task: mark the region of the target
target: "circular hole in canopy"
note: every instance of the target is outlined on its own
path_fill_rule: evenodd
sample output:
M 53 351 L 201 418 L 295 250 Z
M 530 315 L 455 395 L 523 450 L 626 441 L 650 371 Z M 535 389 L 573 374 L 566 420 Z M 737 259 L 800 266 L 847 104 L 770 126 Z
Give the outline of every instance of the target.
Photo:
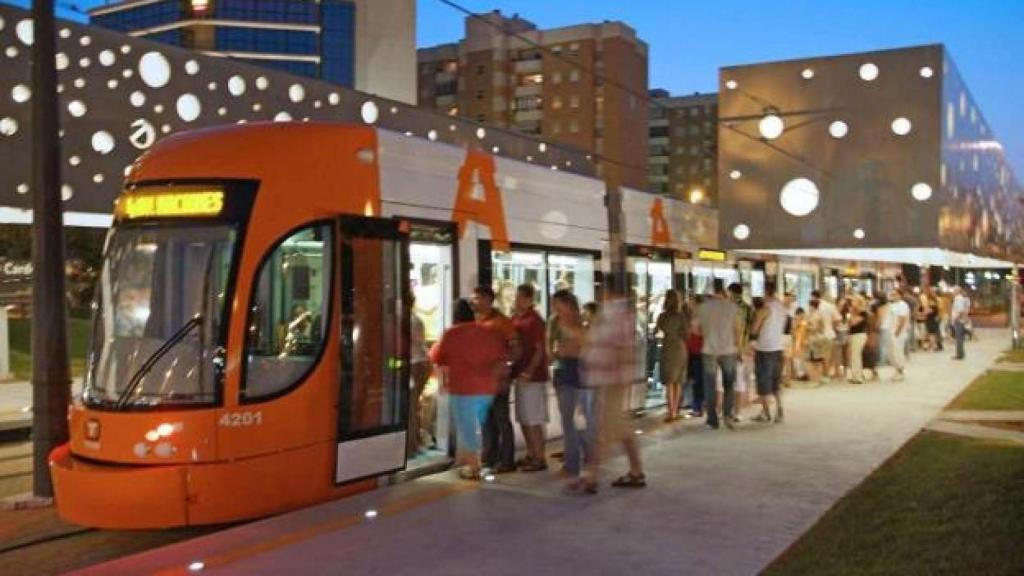
M 800 177 L 789 181 L 783 187 L 780 194 L 780 203 L 783 209 L 791 215 L 800 217 L 808 215 L 815 210 L 818 204 L 820 195 L 817 185 L 808 178 Z
M 257 89 L 262 91 L 267 89 L 269 85 L 268 79 L 264 76 L 261 76 L 256 79 L 255 84 Z
M 910 133 L 912 129 L 912 124 L 910 120 L 904 117 L 898 117 L 892 121 L 891 126 L 893 133 L 900 136 L 904 136 Z
M 845 122 L 840 120 L 837 120 L 832 122 L 829 126 L 828 130 L 830 135 L 834 138 L 839 139 L 843 138 L 847 135 L 848 131 L 848 126 Z
M 801 73 L 801 77 L 806 80 L 809 80 L 813 78 L 815 74 L 814 70 L 810 68 L 804 68 Z
M 878 78 L 879 73 L 879 69 L 877 65 L 869 62 L 860 66 L 859 73 L 860 78 L 865 81 L 872 81 Z
M 373 124 L 379 119 L 379 110 L 377 105 L 372 101 L 367 101 L 362 104 L 360 111 L 362 120 L 367 124 Z
M 94 133 L 91 138 L 91 144 L 94 151 L 104 155 L 109 154 L 115 148 L 115 141 L 112 135 L 103 129 Z
M 734 227 L 733 232 L 734 237 L 739 240 L 746 240 L 750 235 L 751 230 L 748 225 L 744 224 L 739 224 Z
M 98 60 L 101 65 L 105 67 L 112 66 L 116 62 L 116 58 L 114 52 L 108 49 L 105 49 L 99 53 Z
M 155 51 L 145 53 L 141 58 L 138 65 L 140 77 L 146 85 L 152 88 L 161 88 L 165 86 L 169 83 L 171 75 L 171 68 L 169 62 L 165 56 L 160 53 Z
M 12 98 L 16 103 L 23 103 L 28 101 L 31 97 L 31 89 L 25 85 L 20 84 L 13 87 L 11 92 Z
M 191 75 L 196 75 L 199 71 L 200 68 L 198 62 L 191 59 L 186 62 L 184 67 L 186 74 Z
M 742 172 L 739 170 L 732 170 L 729 174 L 730 179 L 735 180 L 739 180 L 742 176 Z
M 201 113 L 201 104 L 198 98 L 189 92 L 180 96 L 176 103 L 176 110 L 179 117 L 186 122 L 191 122 L 197 119 Z
M 761 136 L 767 140 L 773 140 L 778 138 L 784 132 L 785 124 L 780 116 L 773 114 L 766 114 L 759 122 L 758 126 Z
M 135 91 L 131 93 L 129 99 L 130 103 L 135 107 L 140 107 L 144 105 L 146 101 L 146 97 L 144 93 L 140 91 Z
M 305 90 L 303 86 L 297 83 L 291 85 L 288 92 L 289 98 L 293 103 L 298 103 L 302 102 L 305 98 Z
M 933 193 L 932 187 L 928 184 L 923 182 L 919 182 L 912 185 L 911 192 L 912 196 L 915 200 L 924 201 L 930 199 Z
M 18 122 L 13 118 L 9 117 L 0 118 L 0 135 L 7 136 L 12 136 L 17 133 L 19 127 Z
M 15 24 L 15 34 L 20 41 L 27 46 L 32 46 L 34 42 L 34 27 L 32 19 L 24 19 Z
M 925 66 L 919 69 L 919 73 L 921 77 L 926 78 L 931 78 L 934 74 L 933 69 L 929 66 Z
M 865 232 L 862 228 L 858 228 L 854 230 L 853 234 L 854 238 L 858 239 L 858 240 L 866 238 L 865 237 Z
M 84 116 L 87 112 L 87 107 L 82 101 L 78 100 L 72 100 L 68 105 L 68 110 L 71 115 L 76 118 Z
M 485 128 L 479 126 L 476 130 L 476 137 L 479 139 L 484 139 L 486 136 L 486 132 Z
M 243 95 L 246 90 L 246 82 L 241 76 L 235 75 L 228 80 L 228 90 L 231 95 L 237 97 Z
M 292 120 L 292 116 L 286 111 L 281 111 L 275 115 L 273 120 L 276 122 L 287 122 Z

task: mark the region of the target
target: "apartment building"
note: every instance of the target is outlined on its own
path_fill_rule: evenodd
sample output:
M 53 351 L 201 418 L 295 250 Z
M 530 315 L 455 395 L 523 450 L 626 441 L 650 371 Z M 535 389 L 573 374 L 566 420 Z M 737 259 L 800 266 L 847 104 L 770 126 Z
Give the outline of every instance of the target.
M 695 94 L 688 96 L 672 96 L 665 90 L 657 89 L 649 92 L 653 102 L 650 107 L 648 151 L 649 181 L 648 189 L 653 192 L 671 195 L 694 204 L 717 207 L 718 193 L 717 178 L 718 94 Z
M 598 173 L 611 184 L 645 189 L 647 185 L 647 62 L 647 47 L 632 28 L 620 22 L 603 22 L 543 30 L 517 15 L 506 16 L 497 11 L 465 18 L 465 37 L 457 42 L 418 50 L 418 105 L 535 135 L 584 150 L 595 156 Z

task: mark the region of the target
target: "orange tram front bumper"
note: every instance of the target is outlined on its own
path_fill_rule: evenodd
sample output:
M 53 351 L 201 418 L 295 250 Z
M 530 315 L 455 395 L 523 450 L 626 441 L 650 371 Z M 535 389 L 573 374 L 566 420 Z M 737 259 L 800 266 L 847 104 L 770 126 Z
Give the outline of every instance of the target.
M 369 490 L 375 486 L 373 479 L 336 487 L 331 480 L 332 468 L 325 469 L 324 463 L 330 466 L 333 444 L 320 445 L 242 460 L 199 464 L 147 465 L 107 464 L 76 457 L 67 445 L 56 448 L 49 457 L 58 513 L 62 519 L 80 525 L 110 529 L 149 529 L 232 522 L 275 514 L 307 505 Z

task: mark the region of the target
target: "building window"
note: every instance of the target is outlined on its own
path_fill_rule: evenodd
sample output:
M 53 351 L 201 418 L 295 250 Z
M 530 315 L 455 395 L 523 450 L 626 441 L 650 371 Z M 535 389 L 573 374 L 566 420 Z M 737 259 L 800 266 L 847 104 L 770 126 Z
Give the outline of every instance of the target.
M 575 134 L 579 132 L 579 124 L 577 120 L 571 120 L 569 124 L 569 132 L 573 134 Z
M 689 134 L 693 136 L 701 135 L 700 134 L 701 130 L 700 126 L 699 126 L 695 124 L 690 126 L 689 130 Z
M 696 145 L 691 145 L 690 148 L 690 156 L 694 157 L 698 157 L 700 154 L 699 147 Z
M 554 121 L 552 124 L 552 134 L 560 134 L 561 132 L 561 125 L 559 121 Z
M 571 108 L 579 108 L 580 104 L 580 100 L 578 95 L 571 95 L 570 97 L 569 104 Z
M 568 48 L 569 52 L 570 55 L 574 56 L 578 55 L 580 48 L 580 47 L 579 43 L 571 43 Z
M 478 89 L 476 92 L 475 96 L 477 100 L 483 100 L 485 97 L 485 91 L 482 89 Z
M 580 74 L 579 70 L 574 69 L 572 70 L 571 70 L 569 74 L 569 78 L 570 82 L 578 82 L 580 78 Z
M 530 75 L 526 75 L 522 77 L 522 86 L 539 86 L 543 84 L 544 80 L 543 74 L 532 74 Z
M 560 110 L 562 107 L 562 100 L 560 96 L 556 96 L 552 99 L 551 108 L 554 110 Z
M 552 75 L 552 83 L 555 84 L 560 84 L 562 81 L 562 73 L 560 72 L 553 72 Z
M 563 47 L 560 45 L 554 45 L 551 49 L 552 52 L 557 55 L 561 54 Z
M 698 171 L 698 167 L 696 164 L 693 164 L 689 165 L 689 172 L 691 176 L 696 175 Z
M 484 65 L 477 65 L 476 68 L 476 74 L 479 76 L 484 75 L 486 71 L 486 66 Z
M 689 115 L 692 117 L 697 117 L 700 111 L 699 107 L 692 107 L 690 108 L 689 109 Z

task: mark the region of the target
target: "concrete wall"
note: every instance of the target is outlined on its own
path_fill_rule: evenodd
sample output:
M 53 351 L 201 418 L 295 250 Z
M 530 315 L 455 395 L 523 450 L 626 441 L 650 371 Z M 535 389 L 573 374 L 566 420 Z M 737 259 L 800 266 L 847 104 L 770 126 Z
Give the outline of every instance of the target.
M 416 9 L 415 0 L 355 0 L 356 10 L 355 89 L 411 104 L 416 104 Z

